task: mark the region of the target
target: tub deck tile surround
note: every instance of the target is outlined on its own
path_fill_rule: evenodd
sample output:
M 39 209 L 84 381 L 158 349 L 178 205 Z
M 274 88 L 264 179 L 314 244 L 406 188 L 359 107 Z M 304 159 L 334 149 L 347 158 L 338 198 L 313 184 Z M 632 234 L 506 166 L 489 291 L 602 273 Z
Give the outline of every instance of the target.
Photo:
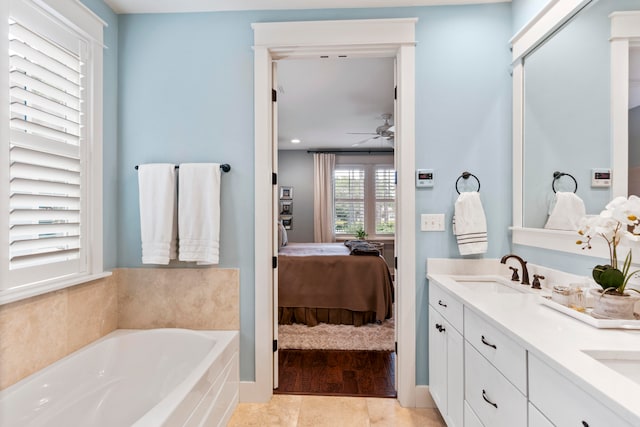
M 333 427 L 338 425 L 384 427 L 400 426 L 445 427 L 446 424 L 436 409 L 401 408 L 396 399 L 288 395 L 274 395 L 270 401 L 264 404 L 240 403 L 236 409 L 227 427 L 248 427 L 255 426 L 286 427 L 321 426 Z
M 175 327 L 192 329 L 239 330 L 240 326 L 239 309 L 239 269 L 201 268 L 128 268 L 119 270 L 118 291 L 118 327 L 122 329 L 141 329 Z
M 235 269 L 203 268 L 142 268 L 138 269 L 114 269 L 113 276 L 0 306 L 0 391 L 118 328 L 142 329 L 172 327 L 206 330 L 239 330 L 239 271 Z
M 106 278 L 0 306 L 0 390 L 5 388 L 114 330 L 117 325 L 116 311 L 117 297 L 117 288 L 114 275 Z

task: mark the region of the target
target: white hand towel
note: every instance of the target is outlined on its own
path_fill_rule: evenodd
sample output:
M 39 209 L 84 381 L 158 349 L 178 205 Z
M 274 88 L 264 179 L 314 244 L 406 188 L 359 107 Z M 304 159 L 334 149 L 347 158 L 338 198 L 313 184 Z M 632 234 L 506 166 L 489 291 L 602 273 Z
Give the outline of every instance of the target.
M 557 192 L 551 205 L 548 219 L 544 227 L 546 229 L 562 230 L 573 231 L 578 230 L 581 219 L 586 215 L 585 205 L 582 199 L 572 192 Z
M 488 247 L 486 218 L 478 192 L 463 192 L 459 196 L 455 203 L 453 223 L 453 232 L 456 236 L 459 249 L 461 255 L 481 254 L 486 252 Z
M 220 164 L 190 163 L 180 165 L 179 180 L 179 206 L 178 210 L 179 242 L 179 260 L 184 261 L 194 261 L 201 265 L 218 264 L 219 260 L 220 206 Z
M 176 179 L 175 166 L 171 164 L 145 164 L 138 167 L 140 217 L 142 250 L 142 264 L 168 264 L 170 259 L 176 259 L 177 218 L 176 211 Z

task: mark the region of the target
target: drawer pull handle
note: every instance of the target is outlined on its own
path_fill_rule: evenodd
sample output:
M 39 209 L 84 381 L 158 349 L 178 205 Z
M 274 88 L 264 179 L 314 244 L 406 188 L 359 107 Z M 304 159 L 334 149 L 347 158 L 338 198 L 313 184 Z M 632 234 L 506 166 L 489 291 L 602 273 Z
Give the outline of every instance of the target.
M 485 401 L 489 404 L 496 408 L 497 410 L 498 406 L 496 403 L 490 401 L 486 396 L 486 392 L 483 388 L 482 392 L 482 396 Z
M 438 330 L 441 330 L 439 329 L 443 326 L 439 324 L 435 324 L 435 328 Z
M 481 339 L 482 343 L 486 345 L 495 349 L 497 349 L 496 345 L 490 343 L 486 341 L 485 337 L 483 336 L 481 336 Z
M 582 426 L 585 427 L 589 427 L 589 425 L 586 421 L 582 421 Z
M 443 303 L 442 300 L 439 300 L 438 303 L 440 306 L 447 307 L 447 304 Z

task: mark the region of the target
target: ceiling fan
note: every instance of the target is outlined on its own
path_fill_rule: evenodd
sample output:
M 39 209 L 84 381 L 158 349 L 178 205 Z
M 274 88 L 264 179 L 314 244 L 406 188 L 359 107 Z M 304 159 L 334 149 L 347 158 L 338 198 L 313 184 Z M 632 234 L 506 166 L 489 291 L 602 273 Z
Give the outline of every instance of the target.
M 346 134 L 351 134 L 358 135 L 356 134 L 367 135 L 376 135 L 357 142 L 351 145 L 353 146 L 358 146 L 377 139 L 381 139 L 381 141 L 393 147 L 394 145 L 394 138 L 395 126 L 390 125 L 389 121 L 393 115 L 389 113 L 386 113 L 381 116 L 385 123 L 377 127 L 374 133 L 369 133 L 349 132 Z

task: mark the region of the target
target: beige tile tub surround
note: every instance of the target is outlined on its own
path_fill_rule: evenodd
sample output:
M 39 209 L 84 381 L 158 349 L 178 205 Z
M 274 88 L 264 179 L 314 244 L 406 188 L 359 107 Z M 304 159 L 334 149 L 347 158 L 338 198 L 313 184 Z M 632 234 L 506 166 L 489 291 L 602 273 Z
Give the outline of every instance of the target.
M 274 395 L 270 401 L 262 404 L 242 403 L 238 405 L 229 423 L 228 427 L 248 427 L 253 426 L 268 427 L 301 427 L 308 426 L 319 427 L 352 426 L 391 427 L 396 426 L 447 427 L 437 409 L 401 408 L 396 399 L 341 397 L 286 395 Z
M 117 295 L 116 274 L 106 278 L 0 306 L 0 390 L 7 387 L 116 329 L 117 325 Z
M 132 268 L 130 269 L 118 269 L 118 329 L 142 329 L 172 327 L 193 329 L 236 330 L 240 329 L 239 290 L 239 269 L 203 268 Z

